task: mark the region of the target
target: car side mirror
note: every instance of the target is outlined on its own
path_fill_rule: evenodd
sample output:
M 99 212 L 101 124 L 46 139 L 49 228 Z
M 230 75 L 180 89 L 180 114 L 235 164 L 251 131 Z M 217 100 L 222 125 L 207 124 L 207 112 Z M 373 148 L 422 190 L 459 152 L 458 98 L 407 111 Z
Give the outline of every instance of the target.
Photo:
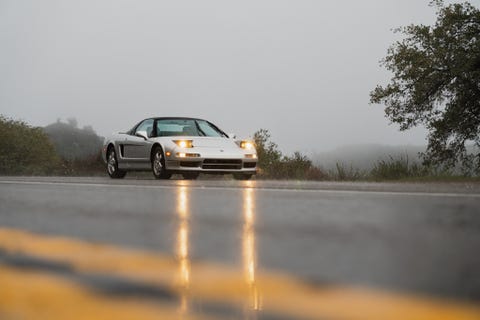
M 236 138 L 236 134 L 232 133 L 229 133 L 227 134 L 230 139 L 235 139 Z
M 143 140 L 147 140 L 148 138 L 147 132 L 145 131 L 137 131 L 135 134 L 135 136 L 140 137 L 145 139 Z

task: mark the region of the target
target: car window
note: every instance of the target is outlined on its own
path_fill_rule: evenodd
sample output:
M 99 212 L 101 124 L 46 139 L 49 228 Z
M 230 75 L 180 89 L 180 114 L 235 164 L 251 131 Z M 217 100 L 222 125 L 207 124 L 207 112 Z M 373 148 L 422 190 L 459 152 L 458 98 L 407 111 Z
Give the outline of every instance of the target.
M 198 136 L 221 137 L 225 137 L 224 133 L 208 122 L 203 120 L 187 119 L 183 119 L 158 119 L 156 122 L 156 133 L 158 137 L 165 136 Z
M 212 137 L 224 137 L 225 135 L 223 133 L 206 121 L 202 120 L 197 120 L 198 125 L 200 129 L 204 135 Z
M 157 136 L 199 136 L 203 135 L 198 129 L 195 120 L 185 119 L 164 119 L 160 120 L 157 120 Z
M 134 134 L 135 134 L 140 131 L 146 131 L 148 137 L 152 137 L 153 135 L 153 126 L 154 120 L 152 119 L 148 119 L 144 121 L 139 125 L 137 127 Z

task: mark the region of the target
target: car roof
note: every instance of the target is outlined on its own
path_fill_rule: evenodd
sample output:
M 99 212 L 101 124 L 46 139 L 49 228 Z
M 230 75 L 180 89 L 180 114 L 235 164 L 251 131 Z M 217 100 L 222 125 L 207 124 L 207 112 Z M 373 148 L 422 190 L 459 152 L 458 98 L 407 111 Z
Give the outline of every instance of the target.
M 184 117 L 152 117 L 144 119 L 136 124 L 133 128 L 126 132 L 129 133 L 130 133 L 134 131 L 143 121 L 152 119 L 153 120 L 170 120 L 174 119 L 185 120 L 198 120 L 205 121 L 209 123 L 214 126 L 214 127 L 225 135 L 228 136 L 226 133 L 215 125 L 208 121 L 200 118 Z
M 205 121 L 204 119 L 188 117 L 153 117 L 148 119 L 163 120 L 169 120 L 173 119 L 186 120 L 200 120 Z
M 169 116 L 167 117 L 154 117 L 146 118 L 138 122 L 129 132 L 135 129 L 136 128 L 143 122 L 150 119 L 155 120 L 171 120 L 175 119 L 184 120 L 198 120 L 205 121 L 209 122 L 209 121 L 202 119 L 198 118 L 184 117 L 173 117 Z

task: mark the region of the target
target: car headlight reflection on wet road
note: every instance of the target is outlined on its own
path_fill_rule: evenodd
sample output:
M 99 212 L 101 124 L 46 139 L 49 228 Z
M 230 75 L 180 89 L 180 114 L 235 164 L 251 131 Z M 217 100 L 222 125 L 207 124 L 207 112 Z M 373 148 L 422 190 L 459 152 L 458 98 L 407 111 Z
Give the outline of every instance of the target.
M 179 222 L 177 238 L 177 246 L 176 255 L 179 262 L 179 284 L 181 289 L 180 304 L 180 313 L 184 314 L 188 312 L 188 292 L 190 281 L 190 271 L 189 248 L 189 237 L 188 239 L 189 230 L 188 217 L 189 219 L 187 186 L 180 186 L 178 190 L 177 199 L 177 211 Z

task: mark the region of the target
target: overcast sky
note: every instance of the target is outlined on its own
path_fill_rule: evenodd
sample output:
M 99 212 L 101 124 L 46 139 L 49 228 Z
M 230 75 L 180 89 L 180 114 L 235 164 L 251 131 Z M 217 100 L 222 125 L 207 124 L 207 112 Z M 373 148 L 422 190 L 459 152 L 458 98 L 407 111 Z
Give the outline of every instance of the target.
M 275 142 L 287 153 L 297 150 L 305 152 L 324 151 L 346 144 L 425 144 L 425 132 L 422 128 L 402 133 L 385 118 L 382 106 L 368 104 L 369 92 L 378 84 L 386 84 L 390 75 L 377 64 L 396 37 L 390 29 L 412 23 L 432 24 L 435 15 L 427 0 L 306 1 L 302 0 L 236 1 L 221 0 L 163 1 L 118 0 L 102 1 L 0 0 L 0 113 L 36 125 L 44 126 L 60 118 L 76 117 L 81 125 L 91 125 L 101 135 L 127 129 L 140 120 L 152 116 L 190 116 L 208 119 L 227 131 L 242 136 L 252 135 L 259 128 L 269 129 Z

